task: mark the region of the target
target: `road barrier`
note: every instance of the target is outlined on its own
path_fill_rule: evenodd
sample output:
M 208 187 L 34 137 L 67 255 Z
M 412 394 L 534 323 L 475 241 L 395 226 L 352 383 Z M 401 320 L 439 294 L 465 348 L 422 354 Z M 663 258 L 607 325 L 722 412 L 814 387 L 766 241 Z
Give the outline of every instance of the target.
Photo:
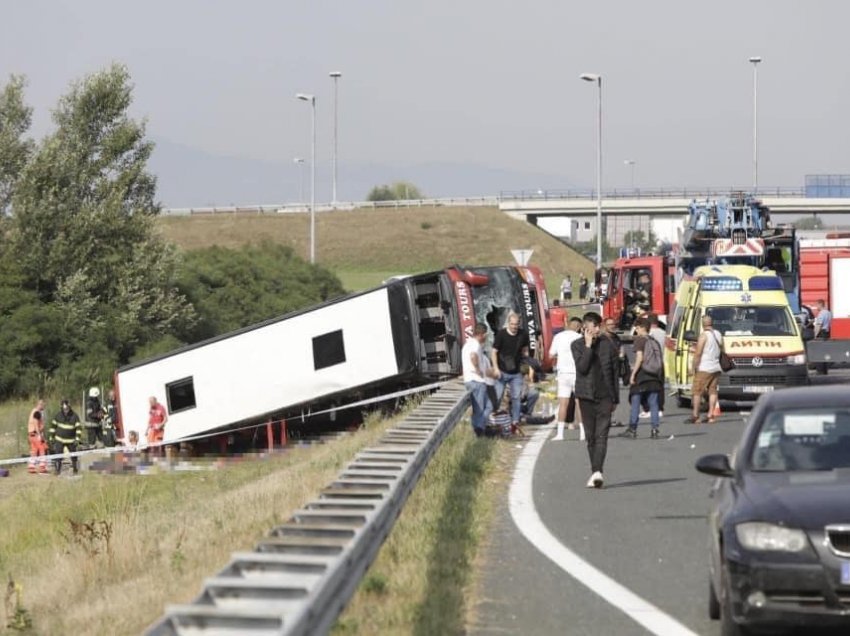
M 164 615 L 145 632 L 150 636 L 206 635 L 227 636 L 300 636 L 326 633 L 348 601 L 390 531 L 428 462 L 469 407 L 468 394 L 460 381 L 452 381 L 427 398 L 400 423 L 388 430 L 375 446 L 363 450 L 318 497 L 293 514 L 287 522 L 272 529 L 250 552 L 235 552 L 226 567 L 205 582 L 201 593 L 191 604 L 168 606 Z

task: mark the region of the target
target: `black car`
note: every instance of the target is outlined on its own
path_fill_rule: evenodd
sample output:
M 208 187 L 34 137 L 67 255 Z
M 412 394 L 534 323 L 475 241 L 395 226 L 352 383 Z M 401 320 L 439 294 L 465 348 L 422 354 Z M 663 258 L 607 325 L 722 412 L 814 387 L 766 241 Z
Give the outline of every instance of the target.
M 730 459 L 725 455 L 708 455 L 697 460 L 696 469 L 719 478 L 712 487 L 713 506 L 709 518 L 710 585 L 709 612 L 712 619 L 722 619 L 723 636 L 750 633 L 752 627 L 775 633 L 795 627 L 835 627 L 850 635 L 850 387 L 826 386 L 786 389 L 761 396 L 755 404 L 744 433 Z

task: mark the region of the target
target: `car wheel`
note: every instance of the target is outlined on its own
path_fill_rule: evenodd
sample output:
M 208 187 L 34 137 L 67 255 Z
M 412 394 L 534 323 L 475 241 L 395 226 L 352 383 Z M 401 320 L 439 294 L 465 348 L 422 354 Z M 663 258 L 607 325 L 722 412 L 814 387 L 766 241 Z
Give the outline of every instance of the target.
M 712 583 L 711 578 L 709 578 L 709 592 L 708 611 L 709 617 L 713 620 L 718 620 L 721 616 L 721 606 Z

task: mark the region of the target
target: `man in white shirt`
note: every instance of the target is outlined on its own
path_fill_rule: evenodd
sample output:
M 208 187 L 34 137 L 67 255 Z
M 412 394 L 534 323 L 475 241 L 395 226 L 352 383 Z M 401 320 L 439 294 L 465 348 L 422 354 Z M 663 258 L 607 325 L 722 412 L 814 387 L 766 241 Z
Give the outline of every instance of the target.
M 578 332 L 581 328 L 581 320 L 577 318 L 572 318 L 567 329 L 557 334 L 553 339 L 549 352 L 549 356 L 555 359 L 555 363 L 557 370 L 557 394 L 559 405 L 556 434 L 552 441 L 560 441 L 564 439 L 563 433 L 567 417 L 567 412 L 570 398 L 572 397 L 576 378 L 576 370 L 575 361 L 571 351 L 571 344 L 582 337 Z
M 700 406 L 703 393 L 708 393 L 709 403 L 709 414 L 702 423 L 715 423 L 714 415 L 718 399 L 718 380 L 722 372 L 719 360 L 723 345 L 723 335 L 713 329 L 713 318 L 709 315 L 703 315 L 702 320 L 703 330 L 698 339 L 693 357 L 692 416 L 686 419 L 686 423 L 699 423 Z
M 472 405 L 472 411 L 471 422 L 475 436 L 484 436 L 488 415 L 492 409 L 492 405 L 487 393 L 486 374 L 492 372 L 482 364 L 483 353 L 482 346 L 486 339 L 488 329 L 485 323 L 477 323 L 473 330 L 473 335 L 468 338 L 462 349 L 462 361 L 463 379 L 465 386 L 470 393 Z

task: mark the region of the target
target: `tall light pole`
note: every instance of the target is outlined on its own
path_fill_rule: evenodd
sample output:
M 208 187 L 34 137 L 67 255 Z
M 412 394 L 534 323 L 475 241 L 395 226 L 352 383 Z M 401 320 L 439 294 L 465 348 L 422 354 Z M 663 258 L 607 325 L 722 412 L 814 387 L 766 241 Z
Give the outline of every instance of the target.
M 634 190 L 635 188 L 635 167 L 637 162 L 636 160 L 626 159 L 623 164 L 630 167 L 630 177 L 631 189 Z
M 292 160 L 298 166 L 299 178 L 299 203 L 304 204 L 303 181 L 303 166 L 306 161 L 302 158 L 297 157 Z
M 757 79 L 757 70 L 758 64 L 762 62 L 762 58 L 758 56 L 749 57 L 749 61 L 753 66 L 753 193 L 755 194 L 758 188 L 758 126 L 757 93 L 758 84 Z
M 602 76 L 598 74 L 588 73 L 584 73 L 579 77 L 583 80 L 596 83 L 598 87 L 598 108 L 597 131 L 597 182 L 596 186 L 597 194 L 597 247 L 596 260 L 597 268 L 601 268 L 602 264 L 602 237 L 603 233 L 602 222 L 602 196 L 601 192 L 602 184 Z
M 333 176 L 332 181 L 332 203 L 336 205 L 337 199 L 337 162 L 338 140 L 338 81 L 342 74 L 338 71 L 333 71 L 328 74 L 333 79 L 334 87 L 334 116 L 333 139 L 333 151 L 332 172 Z
M 315 159 L 316 137 L 316 99 L 314 95 L 299 93 L 295 95 L 297 99 L 311 103 L 311 127 L 312 131 L 311 152 L 311 167 L 310 220 L 310 262 L 315 264 Z

